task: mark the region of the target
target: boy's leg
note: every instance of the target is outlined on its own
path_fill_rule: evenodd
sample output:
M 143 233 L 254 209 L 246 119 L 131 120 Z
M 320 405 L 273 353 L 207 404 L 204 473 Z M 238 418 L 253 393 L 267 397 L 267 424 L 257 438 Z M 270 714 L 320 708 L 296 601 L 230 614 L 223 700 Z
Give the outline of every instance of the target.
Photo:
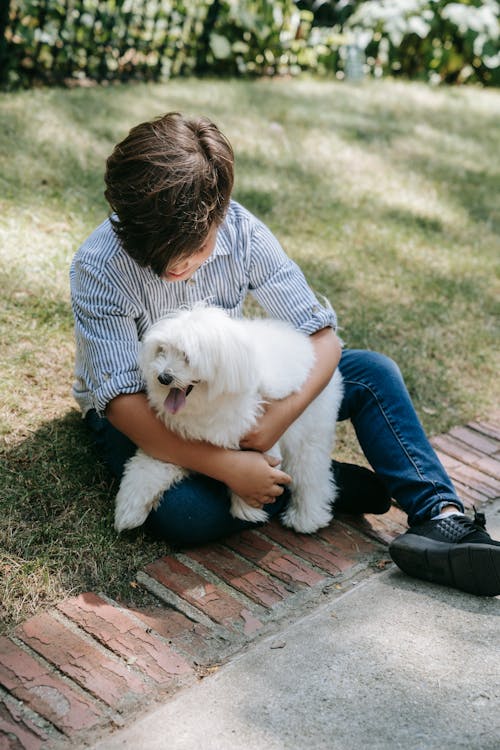
M 205 543 L 260 525 L 233 518 L 229 512 L 230 504 L 227 489 L 223 484 L 206 476 L 194 474 L 166 492 L 157 509 L 148 516 L 145 526 L 152 535 L 166 540 L 175 545 L 188 545 Z M 359 513 L 384 513 L 390 508 L 390 496 L 382 481 L 371 471 L 364 468 L 332 461 L 332 470 L 339 492 L 335 507 L 336 512 Z M 86 415 L 86 421 L 92 432 L 101 456 L 116 477 L 121 478 L 125 464 L 135 453 L 136 447 L 127 437 L 113 427 L 107 419 L 99 417 L 94 410 Z M 285 508 L 289 495 L 287 488 L 283 495 L 264 508 L 270 517 L 280 514 Z
M 354 426 L 361 448 L 377 474 L 382 478 L 391 494 L 408 515 L 410 530 L 390 544 L 391 555 L 397 564 L 410 575 L 456 587 L 475 594 L 495 595 L 500 593 L 500 542 L 493 541 L 485 531 L 482 519 L 477 515 L 473 522 L 461 515 L 451 515 L 442 519 L 435 518 L 445 506 L 455 506 L 458 514 L 463 513 L 463 505 L 457 495 L 452 483 L 429 442 L 417 416 L 399 369 L 392 360 L 375 352 L 356 350 L 344 350 L 339 367 L 344 378 L 345 394 L 338 419 L 350 418 Z
M 157 509 L 149 514 L 145 527 L 155 537 L 164 539 L 174 545 L 179 546 L 207 543 L 236 532 L 255 527 L 257 524 L 233 518 L 230 513 L 230 503 L 227 489 L 224 484 L 205 476 L 193 474 L 165 493 Z M 113 427 L 107 419 L 98 417 L 92 410 L 86 417 L 86 421 L 92 432 L 101 456 L 117 478 L 121 478 L 126 461 L 134 455 L 136 447 L 127 437 Z M 287 501 L 287 491 L 274 502 L 263 507 L 271 517 L 283 511 Z
M 447 504 L 454 504 L 463 512 L 463 506 L 449 478 L 430 444 L 416 413 L 400 372 L 396 364 L 386 356 L 375 352 L 345 349 L 342 354 L 339 368 L 343 376 L 345 392 L 338 420 L 351 419 L 362 450 L 375 471 L 384 481 L 391 495 L 408 515 L 410 525 L 422 522 Z
M 145 528 L 155 537 L 165 539 L 175 546 L 192 546 L 215 541 L 241 531 L 257 527 L 261 525 L 235 518 L 230 513 L 230 503 L 228 491 L 224 484 L 206 476 L 193 474 L 165 493 L 157 509 L 151 512 L 146 521 Z M 274 502 L 264 507 L 270 517 L 283 511 L 289 494 L 285 493 Z

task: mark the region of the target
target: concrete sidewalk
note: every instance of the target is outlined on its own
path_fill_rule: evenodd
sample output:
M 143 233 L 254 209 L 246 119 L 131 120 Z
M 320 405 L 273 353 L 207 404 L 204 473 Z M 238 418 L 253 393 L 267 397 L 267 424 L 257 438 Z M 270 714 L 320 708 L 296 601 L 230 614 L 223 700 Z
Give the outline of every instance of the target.
M 471 750 L 493 750 L 500 747 L 500 661 L 499 632 L 500 598 L 481 599 L 430 584 L 415 582 L 393 568 L 372 578 L 276 635 L 259 642 L 207 679 L 187 689 L 128 728 L 106 738 L 92 747 L 96 750 L 232 750 L 236 746 L 251 750 L 357 750 L 364 748 L 387 750 L 438 750 L 464 748 Z M 496 504 L 495 520 L 496 533 L 500 534 L 500 503 Z

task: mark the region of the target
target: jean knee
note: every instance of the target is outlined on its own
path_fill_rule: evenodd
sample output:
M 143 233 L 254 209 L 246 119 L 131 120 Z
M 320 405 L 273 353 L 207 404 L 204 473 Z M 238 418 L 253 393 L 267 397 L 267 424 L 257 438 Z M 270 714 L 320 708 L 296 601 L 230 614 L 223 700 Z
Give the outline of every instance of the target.
M 348 418 L 353 419 L 361 410 L 375 402 L 384 401 L 388 398 L 389 402 L 407 391 L 404 382 L 399 366 L 388 356 L 371 350 L 347 350 L 340 364 L 340 369 L 344 378 L 345 389 L 344 396 L 339 416 L 339 420 Z
M 187 508 L 180 505 L 167 493 L 161 500 L 157 508 L 150 513 L 146 522 L 146 528 L 152 535 L 156 537 L 177 545 L 189 545 L 197 542 L 201 530 L 196 520 L 196 516 Z
M 162 538 L 174 544 L 183 546 L 204 543 L 218 538 L 232 519 L 229 513 L 229 498 L 225 486 L 215 480 L 198 475 L 187 478 L 167 491 L 163 496 L 157 508 L 151 512 L 146 522 L 147 529 L 152 535 Z
M 382 382 L 387 379 L 394 380 L 402 380 L 401 372 L 396 362 L 386 355 L 372 350 L 348 350 L 343 353 L 339 367 L 343 376 L 345 381 L 355 383 L 371 385 Z
M 372 372 L 376 372 L 378 376 L 383 376 L 402 380 L 403 378 L 401 371 L 397 363 L 390 357 L 382 353 L 373 351 L 367 351 L 367 367 L 369 367 Z

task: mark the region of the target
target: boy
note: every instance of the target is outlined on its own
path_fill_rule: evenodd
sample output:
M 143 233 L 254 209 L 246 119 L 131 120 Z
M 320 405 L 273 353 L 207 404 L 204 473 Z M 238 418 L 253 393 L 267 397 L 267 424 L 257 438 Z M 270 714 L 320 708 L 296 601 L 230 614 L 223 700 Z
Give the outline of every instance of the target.
M 500 543 L 491 540 L 477 514 L 473 522 L 463 515 L 463 505 L 423 432 L 396 364 L 375 352 L 342 349 L 335 333 L 335 314 L 318 303 L 298 267 L 288 258 L 267 227 L 230 198 L 233 184 L 233 153 L 229 142 L 208 119 L 189 120 L 174 112 L 156 120 L 137 125 L 115 149 L 107 161 L 105 194 L 114 214 L 88 238 L 72 261 L 71 284 L 77 348 L 74 394 L 106 460 L 118 477 L 137 445 L 153 457 L 189 468 L 196 473 L 165 494 L 157 510 L 151 513 L 146 524 L 155 534 L 179 544 L 201 543 L 250 526 L 229 516 L 228 486 L 254 508 L 264 506 L 271 516 L 281 512 L 286 502 L 286 486 L 291 480 L 265 452 L 326 385 L 338 365 L 344 378 L 345 394 L 339 419 L 352 419 L 361 447 L 376 473 L 336 463 L 335 471 L 341 486 L 340 509 L 353 512 L 384 512 L 393 496 L 409 516 L 410 529 L 390 546 L 394 561 L 409 574 L 479 594 L 500 594 Z M 315 366 L 300 393 L 269 404 L 257 427 L 241 442 L 242 451 L 231 451 L 203 443 L 188 442 L 167 431 L 150 409 L 136 364 L 139 340 L 153 322 L 184 305 L 205 299 L 238 317 L 249 291 L 271 316 L 288 320 L 310 336 L 317 356 Z

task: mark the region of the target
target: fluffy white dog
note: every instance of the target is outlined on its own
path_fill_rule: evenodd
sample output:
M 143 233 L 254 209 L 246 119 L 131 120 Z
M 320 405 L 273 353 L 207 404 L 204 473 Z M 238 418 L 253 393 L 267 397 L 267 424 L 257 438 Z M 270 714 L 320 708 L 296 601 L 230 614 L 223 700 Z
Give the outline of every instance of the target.
M 149 402 L 167 427 L 187 439 L 205 441 L 230 449 L 238 449 L 240 440 L 255 424 L 267 400 L 281 399 L 301 389 L 314 363 L 314 351 L 309 336 L 299 332 L 285 322 L 267 319 L 233 319 L 221 309 L 199 305 L 160 320 L 145 335 L 141 349 L 139 363 L 145 378 Z M 330 470 L 337 415 L 343 392 L 341 374 L 337 371 L 327 386 L 290 427 L 270 452 L 281 459 L 283 470 L 291 475 L 291 499 L 282 518 L 284 524 L 300 532 L 311 533 L 330 522 L 336 490 Z M 116 500 L 115 529 L 120 531 L 141 525 L 167 489 L 188 475 L 188 471 L 176 465 L 156 460 L 139 450 L 127 463 Z M 231 499 L 232 516 L 254 522 L 266 521 L 267 512 L 251 507 L 233 493 Z

